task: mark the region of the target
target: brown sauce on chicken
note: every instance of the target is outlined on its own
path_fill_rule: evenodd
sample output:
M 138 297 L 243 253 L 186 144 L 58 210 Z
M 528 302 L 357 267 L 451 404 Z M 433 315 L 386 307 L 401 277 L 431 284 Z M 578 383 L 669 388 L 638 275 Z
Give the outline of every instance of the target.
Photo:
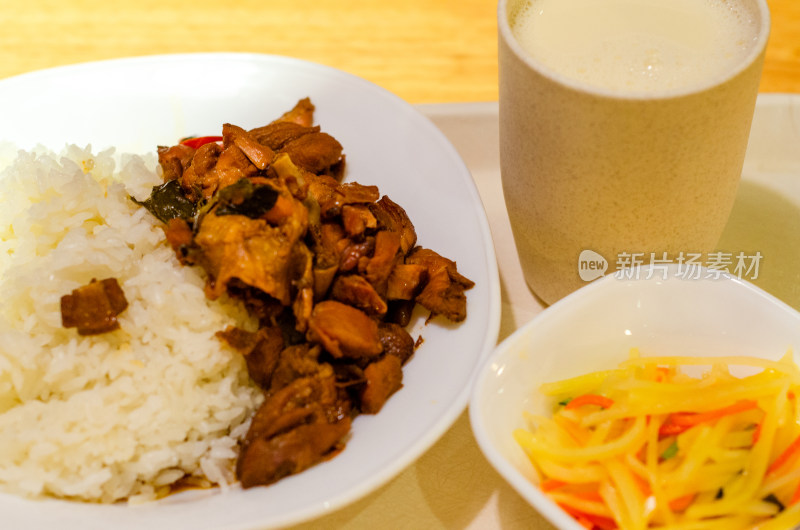
M 207 276 L 206 295 L 213 299 L 226 294 L 242 301 L 261 324 L 257 332 L 234 328 L 218 331 L 218 337 L 244 355 L 251 379 L 264 391 L 265 401 L 253 418 L 238 459 L 235 473 L 244 487 L 269 484 L 333 456 L 343 449 L 354 417 L 361 413 L 376 414 L 402 385 L 402 367 L 411 358 L 417 344 L 405 329 L 415 304 L 457 323 L 466 318 L 466 292 L 474 283 L 458 273 L 455 262 L 417 244 L 416 230 L 404 209 L 371 185 L 342 182 L 346 159 L 340 142 L 313 124 L 314 105 L 306 98 L 272 123 L 248 131 L 229 123 L 222 126 L 222 135 L 157 149 L 165 183 L 143 204 L 164 222 L 166 236 L 182 265 L 202 267 Z

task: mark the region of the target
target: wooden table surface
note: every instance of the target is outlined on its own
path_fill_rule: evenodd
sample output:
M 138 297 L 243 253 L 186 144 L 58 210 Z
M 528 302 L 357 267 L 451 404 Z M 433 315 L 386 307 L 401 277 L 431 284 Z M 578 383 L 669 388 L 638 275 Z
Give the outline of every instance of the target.
M 240 0 L 233 2 L 198 0 L 137 0 L 124 3 L 105 0 L 0 0 L 0 79 L 34 70 L 88 61 L 155 54 L 217 51 L 265 53 L 289 56 L 325 64 L 368 79 L 414 104 L 497 101 L 496 0 Z M 301 529 L 332 528 L 548 528 L 539 517 L 508 487 L 483 458 L 472 437 L 467 416 L 463 414 L 438 443 L 407 470 L 375 492 L 330 515 L 301 525 Z M 774 20 L 760 91 L 800 93 L 800 0 L 768 0 Z M 505 323 L 500 338 L 512 331 Z M 495 242 L 501 247 L 511 244 L 503 239 Z M 451 129 L 461 131 L 461 123 Z
M 492 101 L 497 99 L 496 0 L 281 0 L 240 0 L 233 2 L 201 0 L 138 0 L 120 3 L 106 0 L 0 0 L 0 78 L 47 67 L 102 59 L 168 53 L 219 51 L 253 52 L 284 55 L 326 64 L 368 79 L 412 103 L 436 103 L 466 101 Z M 796 0 L 769 0 L 773 22 L 761 89 L 765 92 L 800 92 L 800 3 Z

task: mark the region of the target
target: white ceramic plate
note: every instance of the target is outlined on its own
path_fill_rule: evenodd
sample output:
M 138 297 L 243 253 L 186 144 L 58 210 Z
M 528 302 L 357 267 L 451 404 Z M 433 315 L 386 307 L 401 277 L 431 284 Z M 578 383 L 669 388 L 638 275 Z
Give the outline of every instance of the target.
M 479 446 L 495 469 L 534 507 L 558 528 L 576 530 L 583 528 L 537 488 L 531 464 L 512 436 L 514 429 L 527 427 L 522 411 L 548 415 L 544 397 L 536 391 L 540 384 L 613 367 L 627 358 L 630 347 L 637 347 L 646 356 L 674 355 L 705 356 L 742 355 L 778 359 L 792 347 L 795 361 L 800 363 L 800 313 L 762 290 L 737 278 L 726 277 L 718 280 L 676 279 L 676 265 L 664 281 L 661 271 L 649 277 L 645 270 L 629 279 L 606 276 L 566 297 L 546 310 L 501 343 L 479 373 L 470 402 L 470 420 Z
M 61 501 L 34 501 L 0 495 L 3 528 L 78 528 L 85 530 L 116 528 L 229 529 L 262 528 L 299 522 L 331 511 L 357 499 L 389 480 L 429 448 L 464 410 L 474 370 L 495 345 L 499 327 L 500 286 L 488 222 L 470 174 L 453 147 L 434 125 L 408 104 L 368 82 L 333 69 L 289 58 L 238 54 L 200 54 L 127 59 L 71 66 L 27 74 L 0 82 L 0 139 L 27 148 L 40 143 L 57 150 L 69 143 L 91 144 L 94 150 L 116 145 L 119 151 L 145 153 L 189 135 L 219 134 L 224 121 L 247 128 L 266 124 L 307 95 L 317 107 L 314 120 L 343 144 L 348 164 L 347 180 L 375 185 L 406 209 L 418 232 L 419 243 L 457 261 L 460 271 L 477 284 L 468 294 L 468 319 L 458 326 L 418 322 L 411 336 L 423 335 L 424 341 L 405 370 L 404 387 L 393 396 L 378 415 L 357 417 L 348 446 L 338 457 L 269 487 L 242 490 L 184 493 L 140 507 L 86 505 Z

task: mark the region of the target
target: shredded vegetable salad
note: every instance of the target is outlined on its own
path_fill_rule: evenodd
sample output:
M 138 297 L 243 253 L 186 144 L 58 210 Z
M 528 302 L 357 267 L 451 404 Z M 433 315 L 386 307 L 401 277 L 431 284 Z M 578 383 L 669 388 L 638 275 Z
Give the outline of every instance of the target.
M 543 385 L 540 390 L 553 399 L 553 416 L 528 415 L 529 429 L 517 429 L 513 435 L 529 457 L 539 475 L 539 488 L 587 529 L 644 529 L 649 528 L 786 530 L 800 527 L 800 368 L 793 362 L 791 352 L 779 361 L 745 357 L 642 357 L 634 348 L 629 359 L 616 368 Z M 748 375 L 736 376 L 731 371 L 745 370 Z

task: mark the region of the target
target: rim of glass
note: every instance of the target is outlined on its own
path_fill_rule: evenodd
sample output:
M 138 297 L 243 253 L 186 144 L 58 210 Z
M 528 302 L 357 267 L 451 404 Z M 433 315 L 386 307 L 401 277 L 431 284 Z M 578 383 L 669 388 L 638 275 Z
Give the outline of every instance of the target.
M 499 0 L 497 11 L 498 34 L 518 59 L 545 77 L 557 83 L 577 91 L 611 99 L 630 100 L 663 100 L 682 97 L 703 92 L 726 83 L 746 70 L 764 54 L 769 36 L 771 25 L 771 16 L 766 0 L 741 0 L 753 6 L 755 15 L 759 17 L 757 38 L 751 50 L 735 67 L 719 75 L 692 86 L 653 91 L 632 90 L 628 91 L 609 89 L 581 81 L 564 75 L 543 63 L 524 50 L 513 34 L 509 21 L 509 3 L 516 2 L 521 4 L 528 0 Z

